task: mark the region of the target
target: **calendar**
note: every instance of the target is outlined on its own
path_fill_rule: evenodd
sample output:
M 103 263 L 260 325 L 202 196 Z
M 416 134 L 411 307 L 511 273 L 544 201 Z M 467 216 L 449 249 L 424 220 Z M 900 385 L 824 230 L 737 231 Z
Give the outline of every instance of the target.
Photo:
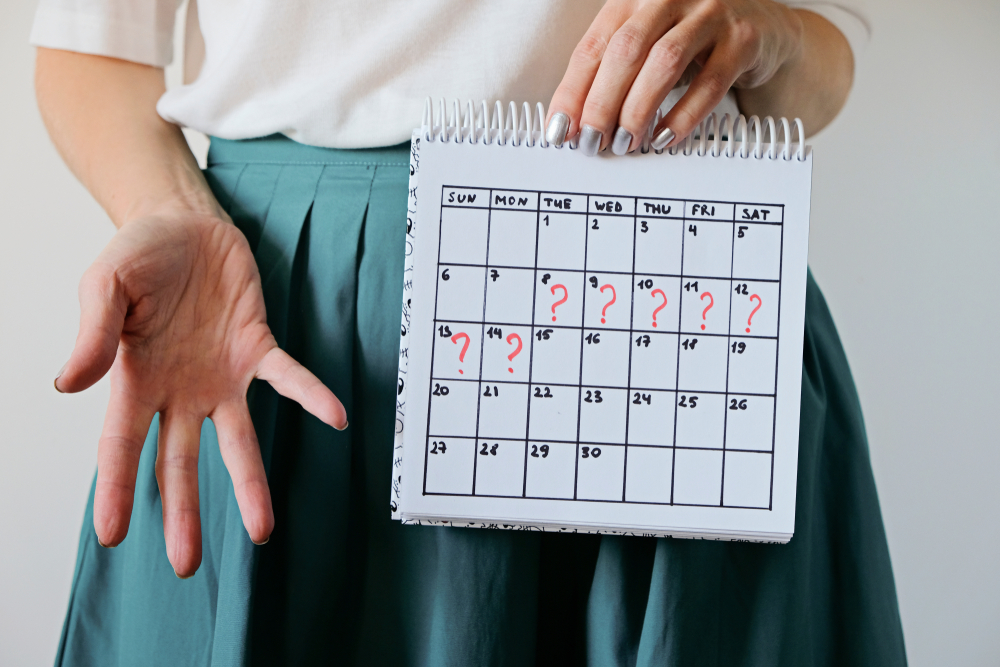
M 731 125 L 728 140 L 711 140 L 708 128 L 677 150 L 587 158 L 572 149 L 542 146 L 539 131 L 467 132 L 425 126 L 414 135 L 392 509 L 401 521 L 459 526 L 676 536 L 785 542 L 793 533 L 811 161 L 805 146 L 793 153 L 786 123 L 783 148 L 756 118 Z

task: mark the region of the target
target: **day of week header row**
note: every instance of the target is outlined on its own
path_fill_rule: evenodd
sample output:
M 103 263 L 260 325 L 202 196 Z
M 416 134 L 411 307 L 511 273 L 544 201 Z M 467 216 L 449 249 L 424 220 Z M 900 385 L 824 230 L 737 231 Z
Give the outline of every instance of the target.
M 604 196 L 566 193 L 553 193 L 445 187 L 443 193 L 443 204 L 447 206 L 569 213 L 634 216 L 648 218 L 676 218 L 733 221 L 742 220 L 767 223 L 783 223 L 783 207 L 746 203 L 704 202 L 667 199 Z

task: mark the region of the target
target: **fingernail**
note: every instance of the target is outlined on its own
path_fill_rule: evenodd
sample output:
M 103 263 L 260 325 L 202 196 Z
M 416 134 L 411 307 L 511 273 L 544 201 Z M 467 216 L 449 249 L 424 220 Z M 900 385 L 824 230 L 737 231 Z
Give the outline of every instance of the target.
M 569 126 L 569 117 L 564 113 L 560 112 L 553 115 L 547 128 L 546 133 L 546 141 L 551 144 L 557 147 L 561 146 L 565 139 Z
M 175 569 L 175 576 L 181 580 L 185 580 L 189 579 L 194 576 L 194 573 L 190 574 L 191 575 L 184 576 L 180 575 Z
M 345 421 L 344 426 L 340 428 L 335 427 L 335 429 L 339 431 L 343 431 L 347 429 L 350 423 Z
M 262 542 L 258 542 L 251 540 L 254 544 L 258 546 L 262 546 L 268 543 L 270 535 L 266 538 Z
M 581 129 L 579 141 L 579 149 L 587 156 L 593 156 L 597 153 L 601 143 L 603 134 L 595 128 L 589 125 L 583 125 Z
M 631 143 L 633 134 L 622 127 L 618 127 L 613 140 L 612 147 L 612 152 L 616 155 L 622 156 L 626 154 Z
M 54 380 L 53 385 L 56 391 L 60 393 L 64 393 L 58 388 L 58 380 L 61 376 L 65 370 L 68 362 L 62 366 Z
M 99 537 L 98 536 L 97 540 L 100 546 L 107 549 L 116 548 L 114 547 L 118 545 L 108 545 L 103 543 Z
M 675 137 L 675 133 L 669 128 L 664 128 L 651 140 L 651 145 L 654 150 L 661 150 Z

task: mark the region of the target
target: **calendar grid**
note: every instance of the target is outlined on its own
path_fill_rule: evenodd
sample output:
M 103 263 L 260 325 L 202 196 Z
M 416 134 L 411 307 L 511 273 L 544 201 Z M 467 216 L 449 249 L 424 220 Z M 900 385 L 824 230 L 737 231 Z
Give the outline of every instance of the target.
M 435 344 L 432 348 L 423 494 L 741 508 L 771 510 L 773 493 L 780 282 L 784 205 L 448 186 L 441 188 L 434 316 Z M 669 377 L 660 373 L 664 344 L 676 345 Z M 759 251 L 771 258 L 772 232 L 777 232 L 776 271 L 753 255 Z M 726 270 L 714 263 L 722 234 L 728 235 Z M 656 314 L 668 307 L 678 326 L 662 329 Z M 627 263 L 616 269 L 612 261 L 620 243 L 627 244 Z M 759 383 L 759 368 L 774 364 L 774 384 Z M 562 380 L 556 358 L 573 365 L 573 381 Z M 565 335 L 579 333 L 579 356 L 565 348 Z M 574 417 L 574 434 L 558 430 L 568 409 Z M 454 376 L 474 360 L 479 375 Z M 755 309 L 735 311 L 736 298 L 748 299 Z M 482 295 L 463 287 L 470 278 L 483 285 Z M 465 428 L 462 404 L 474 411 L 475 419 Z M 470 473 L 450 461 L 466 460 L 471 443 Z M 462 246 L 447 245 L 456 234 L 472 240 Z M 673 400 L 672 420 L 663 414 L 663 400 Z M 646 299 L 659 293 L 664 302 L 654 310 Z M 756 482 L 767 461 L 766 490 Z M 532 315 L 516 304 L 521 289 Z M 579 266 L 567 265 L 559 256 L 579 257 Z M 738 331 L 734 318 L 746 317 L 746 332 Z M 468 299 L 477 309 L 471 317 L 463 317 Z M 710 426 L 717 409 L 723 409 L 719 427 Z M 717 302 L 725 315 L 706 317 Z M 770 411 L 765 439 L 761 409 Z M 480 248 L 478 256 L 461 257 L 468 247 Z M 753 319 L 766 300 L 769 314 Z M 655 434 L 659 424 L 670 429 L 663 437 Z M 591 304 L 587 293 L 592 288 L 600 299 Z M 639 265 L 640 231 L 645 252 Z M 566 477 L 553 473 L 570 465 Z M 571 485 L 555 488 L 561 478 Z

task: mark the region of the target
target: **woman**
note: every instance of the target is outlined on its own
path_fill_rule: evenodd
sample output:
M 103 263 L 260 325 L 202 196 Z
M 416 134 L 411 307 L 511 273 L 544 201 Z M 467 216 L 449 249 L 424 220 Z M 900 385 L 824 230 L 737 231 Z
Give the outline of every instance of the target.
M 659 104 L 684 76 L 692 83 L 654 131 L 657 146 L 680 142 L 713 107 L 801 119 L 814 131 L 829 123 L 843 105 L 853 76 L 850 38 L 864 27 L 841 7 L 790 8 L 769 0 L 552 1 L 532 4 L 366 2 L 204 3 L 189 12 L 189 50 L 205 49 L 200 71 L 190 84 L 164 94 L 161 66 L 169 61 L 174 4 L 168 0 L 43 0 L 34 29 L 39 106 L 56 146 L 120 229 L 81 281 L 81 325 L 76 347 L 54 384 L 59 392 L 80 392 L 111 370 L 111 399 L 98 449 L 98 469 L 82 538 L 57 664 L 597 664 L 905 664 L 892 575 L 859 408 L 847 364 L 821 295 L 810 279 L 807 302 L 796 532 L 789 546 L 403 527 L 390 521 L 385 504 L 391 458 L 407 172 L 407 140 L 427 96 L 533 101 L 551 96 L 547 135 L 555 143 L 577 136 L 585 153 L 633 151 Z M 177 126 L 191 126 L 214 136 L 205 173 L 200 172 Z

